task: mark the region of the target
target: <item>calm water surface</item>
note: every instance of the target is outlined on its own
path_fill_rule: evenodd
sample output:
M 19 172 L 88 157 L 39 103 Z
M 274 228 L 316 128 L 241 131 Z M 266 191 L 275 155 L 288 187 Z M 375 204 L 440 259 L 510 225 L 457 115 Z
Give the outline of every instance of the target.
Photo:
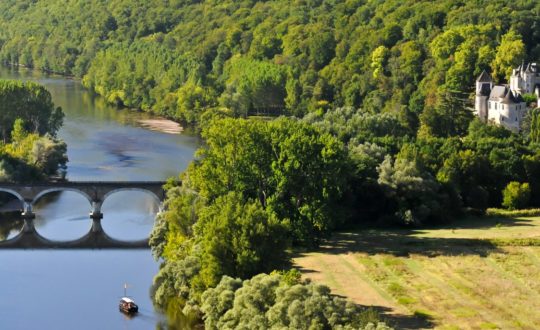
M 52 250 L 42 251 L 22 250 L 16 251 L 0 250 L 0 329 L 154 329 L 163 318 L 153 308 L 149 293 L 152 280 L 159 267 L 153 259 L 149 250 L 136 251 L 122 250 L 88 250 L 72 251 Z M 51 92 L 55 104 L 62 107 L 66 115 L 63 126 L 57 135 L 68 144 L 68 180 L 108 181 L 163 180 L 184 170 L 192 159 L 199 142 L 196 138 L 184 135 L 174 135 L 143 129 L 138 120 L 150 118 L 146 114 L 125 110 L 119 110 L 104 103 L 102 98 L 96 97 L 84 89 L 78 81 L 50 76 L 26 70 L 0 67 L 0 78 L 36 81 L 44 85 Z M 87 200 L 77 193 L 67 192 L 46 196 L 35 205 L 37 232 L 52 240 L 69 240 L 83 236 L 90 228 L 91 224 L 88 214 L 90 207 Z M 110 236 L 123 240 L 141 239 L 148 236 L 158 207 L 149 195 L 141 192 L 122 192 L 109 196 L 103 206 L 103 228 Z M 128 294 L 136 300 L 140 308 L 140 315 L 129 320 L 117 310 L 117 303 L 123 292 L 123 283 L 128 283 Z

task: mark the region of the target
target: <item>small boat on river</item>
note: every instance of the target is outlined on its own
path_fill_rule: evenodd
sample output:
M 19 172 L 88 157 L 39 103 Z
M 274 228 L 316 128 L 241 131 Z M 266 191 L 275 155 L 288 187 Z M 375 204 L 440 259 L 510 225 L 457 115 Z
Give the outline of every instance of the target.
M 120 311 L 121 311 L 127 314 L 134 314 L 138 312 L 138 307 L 136 303 L 131 299 L 127 297 L 122 297 L 120 300 L 119 307 Z
M 138 313 L 138 307 L 134 300 L 128 297 L 126 292 L 127 290 L 127 284 L 128 283 L 124 284 L 124 297 L 121 298 L 119 304 L 119 310 L 124 313 L 130 315 L 132 315 Z

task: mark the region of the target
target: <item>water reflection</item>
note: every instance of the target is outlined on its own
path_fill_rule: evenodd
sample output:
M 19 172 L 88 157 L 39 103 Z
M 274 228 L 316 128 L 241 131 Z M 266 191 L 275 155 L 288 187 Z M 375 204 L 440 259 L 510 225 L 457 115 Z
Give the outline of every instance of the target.
M 4 241 L 9 240 L 13 238 L 19 234 L 22 230 L 24 223 L 20 216 L 20 215 L 16 213 L 0 213 L 0 241 Z
M 89 232 L 92 222 L 89 217 L 90 205 L 88 199 L 79 193 L 68 191 L 58 192 L 48 194 L 39 199 L 34 206 L 34 212 L 36 215 L 35 222 L 36 231 L 42 236 L 47 239 L 55 241 L 71 241 L 82 237 Z
M 110 195 L 105 201 L 102 207 L 102 212 L 104 215 L 102 222 L 102 226 L 105 233 L 116 240 L 127 241 L 133 241 L 147 239 L 152 229 L 156 215 L 159 209 L 159 205 L 153 197 L 148 193 L 140 191 L 122 191 Z
M 24 223 L 20 215 L 22 208 L 22 204 L 17 198 L 10 194 L 4 192 L 0 192 L 0 241 L 3 241 L 11 239 L 18 235 L 21 231 Z

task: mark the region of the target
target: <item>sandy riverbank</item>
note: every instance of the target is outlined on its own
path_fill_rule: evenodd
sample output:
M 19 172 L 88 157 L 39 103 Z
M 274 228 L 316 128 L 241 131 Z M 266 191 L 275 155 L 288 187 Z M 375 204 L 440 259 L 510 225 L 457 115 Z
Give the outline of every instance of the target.
M 183 127 L 179 124 L 173 121 L 166 119 L 142 119 L 137 121 L 141 126 L 146 128 L 152 130 L 158 131 L 171 134 L 179 134 L 183 131 Z

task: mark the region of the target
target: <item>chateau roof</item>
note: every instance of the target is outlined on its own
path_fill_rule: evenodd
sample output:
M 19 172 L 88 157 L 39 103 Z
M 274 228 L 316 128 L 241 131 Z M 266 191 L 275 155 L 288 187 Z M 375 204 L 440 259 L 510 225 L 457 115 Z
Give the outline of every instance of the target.
M 506 86 L 502 85 L 497 85 L 492 88 L 490 95 L 490 99 L 502 99 L 506 96 L 508 88 Z
M 522 97 L 518 93 L 517 97 L 508 87 L 509 86 L 501 85 L 496 85 L 498 86 L 494 86 L 490 94 L 490 98 L 488 99 L 492 100 L 497 101 L 504 104 L 515 104 L 519 103 L 524 102 Z
M 478 94 L 480 96 L 490 96 L 491 90 L 491 89 L 490 85 L 486 84 L 483 84 Z
M 477 77 L 477 82 L 491 82 L 493 81 L 491 76 L 490 76 L 484 69 L 478 78 Z

